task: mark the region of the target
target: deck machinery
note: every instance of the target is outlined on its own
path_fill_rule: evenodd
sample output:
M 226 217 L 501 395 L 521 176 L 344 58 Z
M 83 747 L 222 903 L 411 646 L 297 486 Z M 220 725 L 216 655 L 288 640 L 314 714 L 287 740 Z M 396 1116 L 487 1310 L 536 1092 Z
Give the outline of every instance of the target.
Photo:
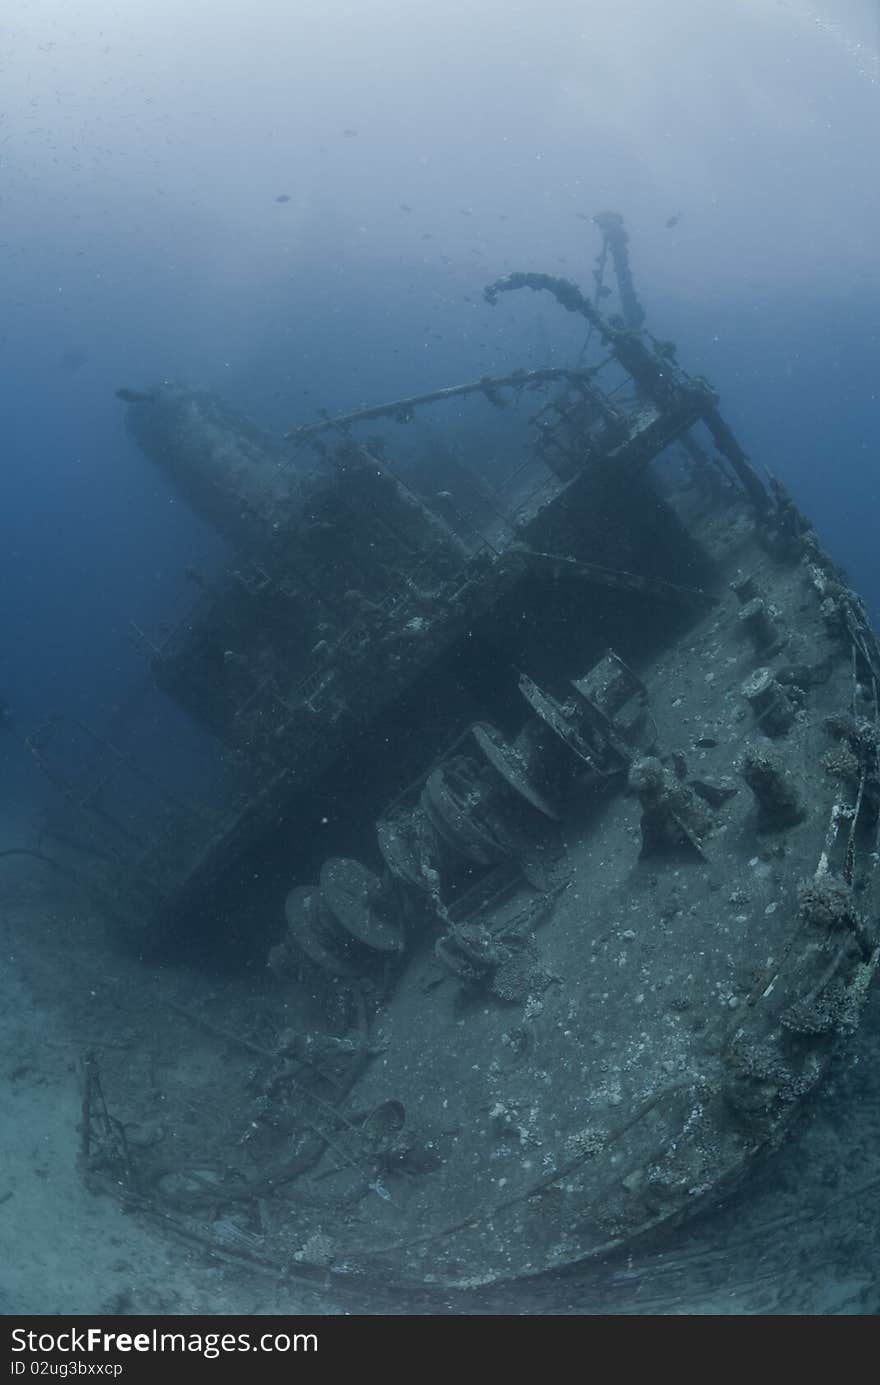
M 463 1288 L 514 1279 L 595 1257 L 686 1215 L 735 1183 L 757 1154 L 775 1145 L 857 1017 L 877 962 L 880 653 L 863 608 L 779 483 L 761 480 L 720 413 L 715 390 L 679 367 L 674 348 L 647 333 L 628 269 L 623 224 L 607 215 L 590 299 L 566 279 L 515 273 L 485 290 L 489 305 L 518 290 L 540 291 L 583 319 L 592 347 L 579 365 L 487 378 L 303 427 L 279 443 L 238 419 L 213 397 L 171 383 L 125 394 L 133 436 L 230 547 L 220 580 L 199 578 L 195 609 L 149 652 L 156 685 L 212 736 L 226 788 L 196 810 L 157 786 L 122 745 L 92 759 L 89 784 L 66 793 L 112 845 L 97 883 L 142 948 L 206 955 L 231 949 L 269 961 L 251 1012 L 231 1005 L 229 1022 L 245 1043 L 261 1024 L 257 1074 L 228 1072 L 212 1098 L 223 1119 L 176 1134 L 175 1150 L 123 1159 L 139 1200 L 196 1219 L 227 1248 L 287 1269 Z M 536 400 L 508 473 L 491 487 L 463 468 L 439 491 L 360 425 L 407 422 L 420 407 L 471 394 L 489 406 Z M 599 313 L 606 264 L 616 271 L 620 315 Z M 32 737 L 32 750 L 49 766 L 56 726 Z M 104 1147 L 106 1168 L 124 1155 Z

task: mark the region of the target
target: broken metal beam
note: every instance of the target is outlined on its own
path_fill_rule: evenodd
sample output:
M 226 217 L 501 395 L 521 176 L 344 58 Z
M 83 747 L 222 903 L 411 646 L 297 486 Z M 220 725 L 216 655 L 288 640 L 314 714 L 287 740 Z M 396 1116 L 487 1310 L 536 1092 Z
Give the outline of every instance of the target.
M 656 577 L 639 574 L 582 561 L 569 556 L 546 553 L 523 547 L 529 558 L 543 560 L 562 571 L 569 571 L 591 583 L 610 588 L 639 592 L 671 605 L 707 607 L 716 604 L 716 597 L 701 589 L 685 587 Z
M 415 408 L 464 396 L 481 393 L 492 402 L 498 402 L 492 395 L 500 389 L 516 389 L 561 381 L 577 385 L 589 385 L 595 374 L 594 370 L 580 368 L 550 367 L 531 370 L 518 370 L 501 377 L 483 377 L 478 381 L 452 386 L 326 418 L 318 422 L 293 429 L 284 435 L 285 440 L 300 443 L 321 433 L 335 429 L 345 429 L 356 423 L 386 417 L 398 422 L 410 422 Z
M 551 293 L 566 311 L 578 313 L 593 325 L 642 393 L 660 408 L 666 410 L 680 406 L 684 397 L 690 394 L 699 404 L 693 421 L 703 420 L 758 513 L 767 514 L 770 504 L 767 491 L 717 408 L 717 396 L 704 380 L 687 378 L 671 360 L 654 352 L 637 332 L 613 327 L 571 281 L 549 274 L 516 272 L 499 279 L 484 290 L 484 298 L 493 306 L 501 293 L 525 287 L 537 291 L 545 290 Z

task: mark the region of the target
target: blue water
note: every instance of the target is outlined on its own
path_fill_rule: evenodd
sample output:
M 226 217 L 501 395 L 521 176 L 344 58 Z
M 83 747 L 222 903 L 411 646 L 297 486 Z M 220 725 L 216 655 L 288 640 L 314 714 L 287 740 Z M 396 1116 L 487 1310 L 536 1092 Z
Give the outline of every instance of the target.
M 8 0 L 0 43 L 0 377 L 2 381 L 0 531 L 0 691 L 23 729 L 59 708 L 103 726 L 146 673 L 130 624 L 155 632 L 180 609 L 184 565 L 212 562 L 218 547 L 127 437 L 114 389 L 173 376 L 216 390 L 267 428 L 280 430 L 332 411 L 507 369 L 575 359 L 582 333 L 555 305 L 529 293 L 493 311 L 479 298 L 483 284 L 514 268 L 569 275 L 586 287 L 599 240 L 588 217 L 609 206 L 627 217 L 635 276 L 654 333 L 676 339 L 685 368 L 708 375 L 752 459 L 783 478 L 873 611 L 880 613 L 877 328 L 880 310 L 877 9 L 869 0 L 822 4 L 637 0 L 608 8 L 558 0 L 539 7 L 489 0 L 308 6 L 255 1 L 246 14 L 194 0 L 184 14 L 169 0 L 130 10 L 103 0 Z M 6 741 L 7 783 L 20 784 L 17 748 Z

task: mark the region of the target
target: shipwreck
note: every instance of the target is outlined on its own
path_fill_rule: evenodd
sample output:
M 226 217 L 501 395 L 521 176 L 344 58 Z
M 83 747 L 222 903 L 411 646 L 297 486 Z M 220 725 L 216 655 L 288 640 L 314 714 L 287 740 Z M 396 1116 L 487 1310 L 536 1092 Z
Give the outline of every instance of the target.
M 287 1272 L 463 1288 L 531 1276 L 635 1245 L 735 1186 L 758 1155 L 776 1146 L 858 1016 L 877 965 L 880 828 L 880 651 L 863 606 L 779 481 L 753 463 L 725 420 L 716 391 L 646 329 L 620 217 L 603 213 L 591 291 L 544 273 L 512 273 L 485 288 L 488 306 L 511 294 L 540 293 L 583 321 L 586 343 L 578 366 L 516 371 L 317 420 L 277 439 L 235 415 L 217 397 L 170 382 L 120 392 L 133 438 L 228 547 L 220 574 L 190 574 L 191 608 L 161 636 L 139 631 L 156 691 L 199 727 L 216 763 L 215 791 L 194 801 L 143 764 L 123 719 L 110 738 L 57 718 L 31 733 L 29 747 L 63 795 L 65 839 L 92 896 L 141 954 L 251 967 L 251 998 L 188 1018 L 229 1057 L 205 1097 L 205 1119 L 179 1119 L 172 1142 L 137 1150 L 120 1133 L 139 1096 L 88 1065 L 83 1104 L 83 1172 L 143 1210 L 182 1221 L 209 1243 Z M 519 442 L 494 484 L 461 462 L 426 484 L 394 451 L 410 418 L 464 400 L 517 422 Z

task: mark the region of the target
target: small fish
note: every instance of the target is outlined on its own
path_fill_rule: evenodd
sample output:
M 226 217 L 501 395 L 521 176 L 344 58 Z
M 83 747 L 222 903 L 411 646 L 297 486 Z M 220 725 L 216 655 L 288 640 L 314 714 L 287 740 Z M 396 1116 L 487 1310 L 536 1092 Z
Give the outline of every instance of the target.
M 358 129 L 347 127 L 341 132 L 345 138 L 355 138 L 358 134 Z
M 276 197 L 275 202 L 281 204 L 290 202 L 291 198 L 288 194 L 283 194 Z
M 678 225 L 681 219 L 681 213 L 670 216 L 665 222 L 665 226 L 667 229 L 671 229 Z
M 400 210 L 405 213 L 411 213 L 413 209 L 412 206 L 404 202 L 399 204 Z

